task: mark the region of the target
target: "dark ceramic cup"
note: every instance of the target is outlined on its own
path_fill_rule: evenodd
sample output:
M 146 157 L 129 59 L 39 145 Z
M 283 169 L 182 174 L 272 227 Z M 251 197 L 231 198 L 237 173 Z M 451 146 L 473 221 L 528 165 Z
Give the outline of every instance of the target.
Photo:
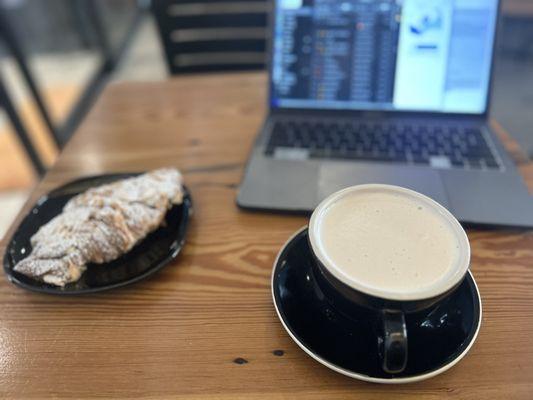
M 442 206 L 433 200 L 417 192 L 396 186 L 371 184 L 350 187 L 333 194 L 324 200 L 313 212 L 309 225 L 309 242 L 315 260 L 313 271 L 317 284 L 332 305 L 346 314 L 356 313 L 358 307 L 369 308 L 380 315 L 376 340 L 384 371 L 393 374 L 402 372 L 406 368 L 408 357 L 408 334 L 405 321 L 405 314 L 428 309 L 449 296 L 462 282 L 466 275 L 470 261 L 470 247 L 466 233 L 454 216 Z M 443 279 L 425 287 L 421 287 L 411 291 L 391 291 L 385 287 L 365 286 L 364 282 L 345 272 L 342 266 L 334 264 L 321 242 L 321 223 L 326 212 L 345 196 L 375 190 L 399 193 L 404 196 L 409 196 L 444 217 L 455 237 L 459 249 L 455 267 L 449 270 Z

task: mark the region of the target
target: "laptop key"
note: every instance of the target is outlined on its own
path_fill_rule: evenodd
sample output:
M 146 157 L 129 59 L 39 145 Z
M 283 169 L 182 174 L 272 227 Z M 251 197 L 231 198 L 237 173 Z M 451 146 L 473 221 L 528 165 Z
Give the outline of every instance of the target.
M 481 166 L 481 160 L 477 158 L 469 158 L 467 161 L 469 166 L 472 168 L 480 168 Z
M 417 164 L 428 164 L 429 162 L 429 160 L 427 156 L 419 154 L 413 154 L 412 157 L 413 162 Z
M 464 164 L 463 160 L 459 159 L 452 159 L 450 160 L 453 167 L 463 167 L 464 165 Z
M 435 168 L 441 168 L 446 169 L 451 167 L 451 162 L 449 158 L 445 156 L 430 156 L 429 161 L 430 165 Z
M 324 158 L 326 153 L 324 149 L 316 148 L 312 149 L 311 149 L 309 154 L 311 158 Z
M 493 169 L 494 168 L 499 168 L 499 167 L 498 163 L 493 159 L 495 158 L 488 158 L 490 159 L 485 159 L 485 163 L 486 167 Z
M 309 158 L 309 150 L 300 148 L 277 147 L 274 151 L 273 155 L 275 159 L 296 160 L 305 160 Z

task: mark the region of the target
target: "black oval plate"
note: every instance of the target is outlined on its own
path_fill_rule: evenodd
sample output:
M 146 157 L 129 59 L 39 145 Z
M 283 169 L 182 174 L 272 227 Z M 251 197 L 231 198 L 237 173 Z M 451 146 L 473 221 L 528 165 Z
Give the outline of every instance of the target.
M 38 229 L 60 213 L 70 198 L 92 187 L 112 182 L 117 180 L 139 175 L 138 173 L 122 173 L 120 174 L 109 174 L 82 178 L 55 189 L 39 199 L 34 207 L 23 220 L 17 229 L 7 247 L 4 259 L 4 269 L 9 280 L 15 284 L 28 290 L 51 294 L 66 295 L 87 294 L 111 289 L 127 285 L 141 280 L 155 273 L 175 258 L 179 253 L 184 245 L 189 219 L 192 212 L 192 199 L 186 187 L 183 203 L 175 206 L 168 211 L 165 218 L 165 224 L 150 234 L 127 253 L 112 262 L 103 264 L 89 264 L 86 271 L 78 281 L 61 287 L 47 284 L 30 278 L 13 270 L 16 263 L 27 256 L 32 250 L 30 239 Z

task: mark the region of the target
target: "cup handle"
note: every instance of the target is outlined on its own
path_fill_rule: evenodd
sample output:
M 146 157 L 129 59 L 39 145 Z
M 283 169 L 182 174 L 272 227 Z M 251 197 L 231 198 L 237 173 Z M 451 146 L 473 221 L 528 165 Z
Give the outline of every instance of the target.
M 407 333 L 404 312 L 397 310 L 389 310 L 387 309 L 382 311 L 381 319 L 383 336 L 380 345 L 382 347 L 380 352 L 382 360 L 382 368 L 386 373 L 395 374 L 402 372 L 405 368 L 407 363 Z

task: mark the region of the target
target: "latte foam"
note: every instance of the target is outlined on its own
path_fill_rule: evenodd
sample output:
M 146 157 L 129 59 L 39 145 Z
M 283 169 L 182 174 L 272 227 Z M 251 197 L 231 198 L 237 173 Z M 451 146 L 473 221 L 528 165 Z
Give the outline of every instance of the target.
M 464 238 L 458 234 L 458 224 L 451 215 L 436 203 L 425 197 L 410 191 L 398 191 L 383 185 L 369 185 L 368 189 L 349 192 L 339 197 L 322 209 L 319 216 L 314 215 L 312 220 L 314 239 L 313 248 L 318 247 L 319 258 L 324 259 L 329 267 L 347 283 L 356 282 L 361 287 L 399 294 L 410 294 L 445 284 L 457 274 L 459 269 L 464 270 Z

